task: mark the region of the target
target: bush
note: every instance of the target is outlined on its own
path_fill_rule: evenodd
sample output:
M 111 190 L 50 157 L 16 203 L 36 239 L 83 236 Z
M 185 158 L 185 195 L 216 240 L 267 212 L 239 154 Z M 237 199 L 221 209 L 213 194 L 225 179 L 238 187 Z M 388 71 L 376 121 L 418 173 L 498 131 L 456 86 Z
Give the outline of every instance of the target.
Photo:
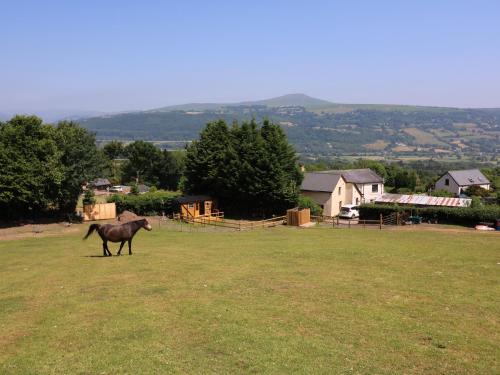
M 323 210 L 320 205 L 317 204 L 312 198 L 304 196 L 300 195 L 302 196 L 299 196 L 298 206 L 300 209 L 309 208 L 310 210 L 311 215 L 317 216 L 321 216 L 323 212 Z
M 108 202 L 113 202 L 116 204 L 117 212 L 120 213 L 126 210 L 133 212 L 138 215 L 162 215 L 162 213 L 169 214 L 178 211 L 178 205 L 176 201 L 180 194 L 176 192 L 157 190 L 159 191 L 145 193 L 140 195 L 114 195 L 107 199 Z
M 84 194 L 83 201 L 83 205 L 94 205 L 96 202 L 95 195 L 92 189 L 87 189 Z
M 385 205 L 367 204 L 360 207 L 360 218 L 368 220 L 370 219 L 374 220 L 378 219 L 381 214 L 385 216 L 395 212 L 404 213 L 411 213 L 422 216 L 426 220 L 436 220 L 440 223 L 447 224 L 455 224 L 469 226 L 474 226 L 481 222 L 493 222 L 500 217 L 500 206 L 466 207 L 418 207 L 391 205 Z
M 442 190 L 436 190 L 431 192 L 430 195 L 436 197 L 452 197 L 456 196 L 452 193 L 446 190 L 440 189 Z

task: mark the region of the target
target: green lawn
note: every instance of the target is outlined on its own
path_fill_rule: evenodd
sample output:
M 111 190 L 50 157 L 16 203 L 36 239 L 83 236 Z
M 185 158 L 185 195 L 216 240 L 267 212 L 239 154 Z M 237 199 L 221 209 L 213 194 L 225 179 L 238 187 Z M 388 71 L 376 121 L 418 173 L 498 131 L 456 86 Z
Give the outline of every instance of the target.
M 241 373 L 364 374 L 499 374 L 500 262 L 500 235 L 492 233 L 444 233 L 428 231 L 398 231 L 276 228 L 251 232 L 213 233 L 154 230 L 137 234 L 134 256 L 102 258 L 101 244 L 96 235 L 85 242 L 80 238 L 87 226 L 82 224 L 80 233 L 63 236 L 0 242 L 0 374 L 237 374 Z

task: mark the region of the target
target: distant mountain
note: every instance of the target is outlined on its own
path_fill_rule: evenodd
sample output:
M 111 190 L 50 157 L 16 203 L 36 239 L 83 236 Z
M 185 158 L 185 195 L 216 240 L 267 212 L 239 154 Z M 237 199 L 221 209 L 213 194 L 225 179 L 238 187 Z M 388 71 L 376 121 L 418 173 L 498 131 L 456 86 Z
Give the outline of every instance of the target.
M 7 110 L 0 113 L 0 119 L 7 120 L 11 118 L 17 114 L 24 115 L 35 115 L 43 119 L 47 123 L 51 123 L 63 120 L 78 120 L 84 118 L 94 117 L 105 114 L 101 111 L 82 110 L 60 109 L 37 110 L 35 109 L 31 110 L 27 109 L 27 110 Z
M 192 103 L 162 107 L 150 110 L 147 112 L 153 112 L 184 111 L 196 111 L 219 110 L 227 107 L 248 106 L 265 106 L 270 107 L 293 106 L 299 106 L 310 109 L 335 106 L 335 104 L 327 101 L 315 98 L 300 93 L 298 94 L 289 94 L 273 98 L 263 100 L 239 102 L 235 103 Z

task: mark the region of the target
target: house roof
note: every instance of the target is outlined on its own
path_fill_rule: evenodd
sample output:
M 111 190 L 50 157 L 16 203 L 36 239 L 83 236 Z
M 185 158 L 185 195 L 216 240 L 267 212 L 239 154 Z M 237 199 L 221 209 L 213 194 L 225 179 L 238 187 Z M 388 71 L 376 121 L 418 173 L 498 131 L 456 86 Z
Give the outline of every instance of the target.
M 187 196 L 182 196 L 178 198 L 177 197 L 177 202 L 181 204 L 188 203 L 193 203 L 206 201 L 210 201 L 213 199 L 209 196 L 203 195 L 185 195 Z
M 328 192 L 331 193 L 337 184 L 340 179 L 342 178 L 342 174 L 331 174 L 319 172 L 306 172 L 304 175 L 304 179 L 301 185 L 301 190 L 308 191 Z
M 361 169 L 337 170 L 332 170 L 322 171 L 318 173 L 331 174 L 338 174 L 342 175 L 346 182 L 351 183 L 359 184 L 372 183 L 379 183 L 383 182 L 383 178 L 369 168 Z
M 444 197 L 436 197 L 424 195 L 415 195 L 393 194 L 386 193 L 379 197 L 374 201 L 377 203 L 393 203 L 405 205 L 437 206 L 456 207 L 468 207 L 471 203 L 471 199 L 458 198 Z
M 485 184 L 489 184 L 491 182 L 477 169 L 471 169 L 469 170 L 458 170 L 448 171 L 448 173 L 455 181 L 459 186 L 481 185 Z
M 102 186 L 111 185 L 110 181 L 106 178 L 99 178 L 91 182 L 91 185 L 94 186 Z

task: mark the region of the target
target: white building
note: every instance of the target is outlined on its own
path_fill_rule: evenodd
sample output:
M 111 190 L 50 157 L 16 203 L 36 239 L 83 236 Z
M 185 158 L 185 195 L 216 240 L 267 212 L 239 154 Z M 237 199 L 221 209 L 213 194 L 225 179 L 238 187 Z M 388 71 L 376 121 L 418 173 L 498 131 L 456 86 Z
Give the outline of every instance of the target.
M 435 190 L 445 190 L 458 196 L 472 186 L 478 186 L 487 190 L 490 190 L 490 181 L 477 169 L 472 169 L 468 170 L 459 170 L 449 171 L 439 178 L 435 185 Z
M 348 204 L 354 204 L 356 205 L 367 202 L 372 202 L 384 192 L 383 178 L 379 176 L 370 169 L 359 169 L 355 170 L 336 170 L 316 172 L 308 172 L 304 174 L 304 180 L 301 186 L 301 192 L 304 196 L 308 196 L 318 203 L 323 209 L 323 214 L 327 216 L 334 216 L 338 215 L 342 206 Z

